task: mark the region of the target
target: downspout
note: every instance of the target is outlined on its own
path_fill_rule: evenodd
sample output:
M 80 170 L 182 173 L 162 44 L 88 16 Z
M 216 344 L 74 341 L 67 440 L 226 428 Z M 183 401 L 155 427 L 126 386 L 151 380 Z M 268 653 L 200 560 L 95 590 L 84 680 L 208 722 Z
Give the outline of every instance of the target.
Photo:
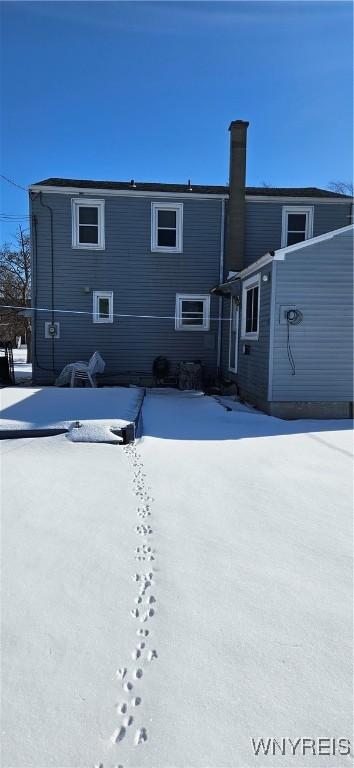
M 47 204 L 43 203 L 42 196 L 42 191 L 39 194 L 39 201 L 41 206 L 49 211 L 50 215 L 50 235 L 51 257 L 51 322 L 53 326 L 55 319 L 54 310 L 54 246 L 53 223 L 53 209 Z M 52 367 L 53 373 L 55 370 L 54 342 L 54 338 L 52 335 L 51 342 L 51 347 Z
M 221 204 L 221 226 L 220 249 L 219 279 L 219 284 L 223 283 L 224 271 L 224 254 L 225 222 L 225 199 L 222 197 Z M 217 348 L 217 376 L 220 377 L 221 361 L 221 353 L 222 331 L 222 305 L 223 299 L 221 294 L 218 301 L 218 325 Z

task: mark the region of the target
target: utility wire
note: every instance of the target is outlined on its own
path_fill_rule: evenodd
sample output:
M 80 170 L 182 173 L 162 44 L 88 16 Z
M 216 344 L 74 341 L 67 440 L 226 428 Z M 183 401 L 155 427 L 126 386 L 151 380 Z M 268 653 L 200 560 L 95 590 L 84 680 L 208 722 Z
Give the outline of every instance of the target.
M 0 173 L 0 178 L 1 178 L 7 182 L 20 189 L 26 192 L 27 194 L 28 190 L 26 188 L 18 184 L 12 180 L 6 177 L 5 175 L 1 174 Z
M 131 318 L 146 319 L 169 320 L 175 321 L 175 315 L 168 316 L 131 314 L 125 313 L 114 313 L 109 317 Z M 52 309 L 48 307 L 47 308 L 30 306 L 28 307 L 14 305 L 0 304 L 0 308 L 6 309 L 23 310 L 25 309 L 34 311 L 51 313 Z M 53 312 L 59 314 L 91 316 L 96 316 L 98 312 L 88 311 L 84 311 L 68 309 L 54 309 Z M 210 321 L 218 321 L 220 317 L 209 317 Z M 227 318 L 220 318 L 229 324 L 230 320 L 227 316 Z
M 29 219 L 29 214 L 13 213 L 8 213 L 0 212 L 0 217 L 4 218 L 15 219 L 22 219 L 24 218 Z

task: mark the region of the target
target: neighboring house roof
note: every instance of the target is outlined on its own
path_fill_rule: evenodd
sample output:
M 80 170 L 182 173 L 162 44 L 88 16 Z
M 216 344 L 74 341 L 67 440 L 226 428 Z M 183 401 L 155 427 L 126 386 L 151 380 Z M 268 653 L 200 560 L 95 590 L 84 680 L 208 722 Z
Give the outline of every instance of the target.
M 218 194 L 225 195 L 229 194 L 229 187 L 221 185 L 175 184 L 170 184 L 150 182 L 141 182 L 134 180 L 134 183 L 125 181 L 111 181 L 57 178 L 53 177 L 34 183 L 31 187 L 39 186 L 68 188 L 99 189 L 129 191 L 134 190 L 139 191 L 188 193 L 205 194 Z M 281 188 L 277 187 L 246 187 L 246 195 L 266 197 L 289 197 L 330 198 L 351 199 L 350 196 L 328 190 L 312 187 Z
M 231 293 L 230 289 L 241 279 L 256 271 L 269 263 L 273 261 L 284 261 L 286 255 L 297 251 L 302 250 L 317 244 L 334 238 L 350 232 L 354 232 L 354 223 L 349 225 L 320 235 L 277 250 L 268 252 L 250 265 L 219 285 L 214 287 L 210 293 L 223 294 Z

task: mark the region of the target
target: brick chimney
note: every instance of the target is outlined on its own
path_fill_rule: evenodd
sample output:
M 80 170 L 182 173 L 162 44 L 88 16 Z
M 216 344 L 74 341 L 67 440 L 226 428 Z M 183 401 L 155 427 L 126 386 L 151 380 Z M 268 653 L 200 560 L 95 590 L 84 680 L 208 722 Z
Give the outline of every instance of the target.
M 226 257 L 225 261 L 226 273 L 226 277 L 229 271 L 240 271 L 244 265 L 245 227 L 245 195 L 246 161 L 247 130 L 249 122 L 239 120 L 231 121 L 229 128 L 230 134 L 230 151 L 229 184 L 230 194 L 228 206 L 227 234 Z

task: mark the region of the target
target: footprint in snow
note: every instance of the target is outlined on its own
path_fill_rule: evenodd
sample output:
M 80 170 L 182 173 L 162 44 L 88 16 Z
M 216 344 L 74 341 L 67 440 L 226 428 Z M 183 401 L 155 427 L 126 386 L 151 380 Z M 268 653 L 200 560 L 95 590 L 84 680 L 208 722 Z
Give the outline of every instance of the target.
M 126 728 L 133 724 L 133 717 L 131 716 L 127 716 L 123 721 L 123 726 Z
M 120 728 L 115 731 L 114 732 L 110 740 L 114 743 L 118 743 L 123 740 L 126 734 L 126 728 L 122 725 Z
M 139 628 L 136 633 L 139 636 L 147 637 L 149 634 L 149 630 L 141 628 Z
M 127 703 L 125 702 L 123 702 L 117 705 L 117 709 L 120 714 L 126 714 L 127 710 Z
M 134 743 L 136 746 L 147 741 L 147 733 L 145 728 L 141 728 L 135 733 Z
M 122 668 L 118 668 L 117 673 L 116 673 L 119 678 L 123 679 L 125 677 L 127 670 L 127 668 L 123 667 Z
M 132 690 L 133 688 L 133 684 L 129 681 L 127 681 L 124 685 L 124 690 L 128 692 Z
M 141 699 L 140 697 L 136 697 L 131 700 L 131 705 L 135 707 L 140 705 L 142 700 Z
M 131 655 L 133 660 L 136 660 L 140 658 L 141 654 L 141 653 L 140 649 L 136 648 L 138 649 L 134 649 Z
M 143 670 L 139 668 L 134 671 L 133 676 L 137 679 L 141 679 L 143 676 Z

